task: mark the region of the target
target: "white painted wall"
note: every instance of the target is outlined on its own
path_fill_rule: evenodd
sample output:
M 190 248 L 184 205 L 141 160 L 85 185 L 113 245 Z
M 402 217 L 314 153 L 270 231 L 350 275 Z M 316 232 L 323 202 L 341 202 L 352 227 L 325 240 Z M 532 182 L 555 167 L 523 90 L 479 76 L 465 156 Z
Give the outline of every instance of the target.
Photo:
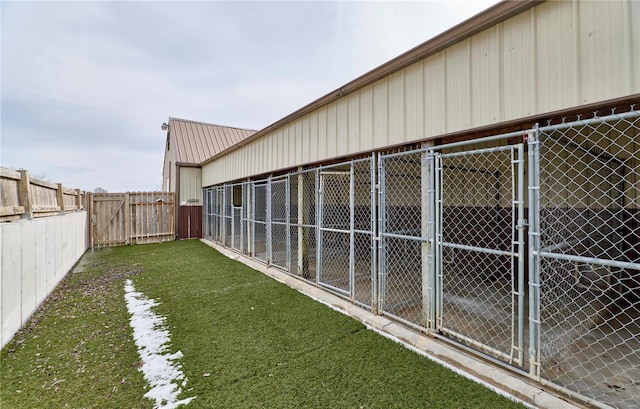
M 4 223 L 0 223 L 0 320 L 0 346 L 4 347 L 24 324 L 84 253 L 87 248 L 87 211 L 81 211 L 58 216 Z

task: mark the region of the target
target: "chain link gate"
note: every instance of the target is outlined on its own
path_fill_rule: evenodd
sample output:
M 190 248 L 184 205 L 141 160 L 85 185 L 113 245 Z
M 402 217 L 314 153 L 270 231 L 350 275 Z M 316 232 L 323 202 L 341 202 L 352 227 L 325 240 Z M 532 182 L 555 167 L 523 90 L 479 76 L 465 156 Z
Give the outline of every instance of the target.
M 387 315 L 412 327 L 433 329 L 435 309 L 434 248 L 435 204 L 434 187 L 435 155 L 424 150 L 404 152 L 379 156 L 379 229 L 380 233 L 379 250 L 378 308 L 380 313 Z
M 289 227 L 290 253 L 290 273 L 315 283 L 317 278 L 316 269 L 317 248 L 316 243 L 316 209 L 317 195 L 316 182 L 317 170 L 313 169 L 293 173 L 289 175 L 290 205 Z
M 524 146 L 520 144 L 479 150 L 448 153 L 430 152 L 426 149 L 380 156 L 380 211 L 379 308 L 381 312 L 414 327 L 436 331 L 456 341 L 482 351 L 510 364 L 524 366 L 525 298 L 524 259 Z
M 459 342 L 480 350 L 505 362 L 519 366 L 524 366 L 525 292 L 524 255 L 524 146 L 514 145 L 436 155 L 436 244 L 437 330 Z
M 224 242 L 224 186 L 219 186 L 214 189 L 214 222 L 213 235 L 215 239 L 220 242 Z
M 251 185 L 251 217 L 250 221 L 252 234 L 251 249 L 252 256 L 266 264 L 268 261 L 268 225 L 267 221 L 268 209 L 268 182 L 253 182 Z
M 289 181 L 288 177 L 284 177 L 270 180 L 270 217 L 269 221 L 270 225 L 270 264 L 288 271 L 290 262 L 289 218 L 290 214 L 289 209 Z
M 373 156 L 369 159 L 356 160 L 338 165 L 320 168 L 318 175 L 319 194 L 317 254 L 318 272 L 317 277 L 319 285 L 344 296 L 367 308 L 373 308 L 373 288 L 375 257 L 374 232 L 375 224 L 375 183 Z
M 241 252 L 247 255 L 251 255 L 252 232 L 250 226 L 251 205 L 250 207 L 251 199 L 251 182 L 245 182 L 242 183 L 242 209 L 240 217 L 241 229 Z
M 239 252 L 243 252 L 243 239 L 242 222 L 243 204 L 242 200 L 243 186 L 242 182 L 237 184 L 233 184 L 228 187 L 227 191 L 230 197 L 228 198 L 229 204 L 228 209 L 231 215 L 230 222 L 230 242 L 226 243 L 233 249 Z
M 203 189 L 203 237 L 213 239 L 212 231 L 213 229 L 213 194 L 214 188 Z

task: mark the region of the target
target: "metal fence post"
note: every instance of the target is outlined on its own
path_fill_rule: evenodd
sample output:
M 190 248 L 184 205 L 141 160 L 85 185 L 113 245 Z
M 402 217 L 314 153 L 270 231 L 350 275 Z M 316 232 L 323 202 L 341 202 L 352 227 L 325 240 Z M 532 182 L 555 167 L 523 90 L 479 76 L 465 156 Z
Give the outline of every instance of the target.
M 250 251 L 251 257 L 256 258 L 255 245 L 256 235 L 255 231 L 256 225 L 255 221 L 256 207 L 256 202 L 255 183 L 256 182 L 252 181 L 250 187 L 250 199 L 251 203 L 250 212 L 250 224 L 251 232 L 250 247 Z
M 286 243 L 286 259 L 285 263 L 287 272 L 292 274 L 291 257 L 291 234 L 290 217 L 291 201 L 290 176 L 289 175 L 284 179 L 285 185 L 285 207 Z
M 530 375 L 536 379 L 540 379 L 540 352 L 539 348 L 540 332 L 540 226 L 539 222 L 540 206 L 540 198 L 539 193 L 540 189 L 539 144 L 539 138 L 538 125 L 536 124 L 532 130 L 528 131 L 527 136 L 529 163 L 528 162 L 529 206 L 529 325 L 529 349 Z
M 322 187 L 321 183 L 320 172 L 317 168 L 315 172 L 316 188 L 315 196 L 316 210 L 316 268 L 316 272 L 315 283 L 318 284 L 322 271 L 322 233 L 321 229 L 322 225 L 322 216 L 321 195 Z
M 269 176 L 267 182 L 265 198 L 266 202 L 266 229 L 266 258 L 267 266 L 270 266 L 272 262 L 272 230 L 271 225 L 272 217 L 271 213 L 272 209 L 272 178 L 273 177 Z
M 222 235 L 222 244 L 225 246 L 229 246 L 226 239 L 227 235 L 227 228 L 226 217 L 228 200 L 227 193 L 227 186 L 225 183 L 222 187 L 222 192 L 223 200 L 221 216 L 222 228 L 221 227 Z
M 518 327 L 517 342 L 518 361 L 519 365 L 524 365 L 524 338 L 525 334 L 524 321 L 524 311 L 525 305 L 524 301 L 525 293 L 524 275 L 525 257 L 525 230 L 527 222 L 525 219 L 524 208 L 524 180 L 525 176 L 524 167 L 524 144 L 521 143 L 517 145 L 517 156 L 516 160 L 517 168 L 517 195 L 515 203 L 517 206 L 517 253 L 518 257 L 517 272 L 518 281 L 517 296 L 518 297 L 517 310 Z
M 372 153 L 370 161 L 370 220 L 371 240 L 370 244 L 371 248 L 371 304 L 374 314 L 379 314 L 377 293 L 378 289 L 378 247 L 376 241 L 379 236 L 379 232 L 377 229 L 376 193 L 376 154 Z
M 442 168 L 440 156 L 436 153 L 434 157 L 435 181 L 434 191 L 435 229 L 435 249 L 434 253 L 435 259 L 434 267 L 435 273 L 435 314 L 436 318 L 435 329 L 442 327 L 443 323 L 442 317 L 443 311 L 442 288 L 442 248 L 441 244 L 442 240 L 442 200 L 441 195 L 442 191 L 441 176 Z
M 354 161 L 351 161 L 350 166 L 349 196 L 350 222 L 349 231 L 350 229 L 349 238 L 349 282 L 350 280 L 349 288 L 350 298 L 354 300 L 355 294 L 355 235 L 354 231 L 355 227 L 355 169 Z
M 299 167 L 296 178 L 297 188 L 297 231 L 297 271 L 294 273 L 302 277 L 306 274 L 305 267 L 305 258 L 309 256 L 306 252 L 308 251 L 308 246 L 305 246 L 304 233 L 304 229 L 301 225 L 305 224 L 304 215 L 308 204 L 305 202 L 304 193 L 305 186 L 304 181 L 304 175 L 302 172 L 302 167 Z
M 423 150 L 420 154 L 421 162 L 421 174 L 420 178 L 421 188 L 421 233 L 422 239 L 420 243 L 421 247 L 422 287 L 422 325 L 429 330 L 434 330 L 434 325 L 435 299 L 434 295 L 435 269 L 433 253 L 435 249 L 434 242 L 434 221 L 435 203 L 433 193 L 433 156 L 429 155 L 427 149 L 430 144 L 426 143 L 423 146 Z
M 385 227 L 385 173 L 384 162 L 380 153 L 378 156 L 378 234 L 377 238 L 378 242 L 378 281 L 377 308 L 379 311 L 384 309 L 385 295 L 385 277 L 386 273 L 385 262 L 385 241 L 384 237 Z
M 245 254 L 245 248 L 246 226 L 246 217 L 247 207 L 245 197 L 246 199 L 246 183 L 244 180 L 241 185 L 241 196 L 240 231 L 240 252 Z

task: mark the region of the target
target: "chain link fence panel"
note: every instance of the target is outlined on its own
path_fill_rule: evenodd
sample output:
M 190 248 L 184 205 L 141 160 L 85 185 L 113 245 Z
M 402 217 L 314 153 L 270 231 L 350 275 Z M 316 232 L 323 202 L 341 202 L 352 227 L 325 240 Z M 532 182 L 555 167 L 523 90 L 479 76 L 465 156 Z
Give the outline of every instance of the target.
M 539 297 L 540 303 L 539 352 L 540 376 L 569 390 L 618 408 L 640 408 L 640 245 L 638 229 L 640 225 L 640 158 L 640 127 L 639 112 L 625 114 L 545 127 L 539 129 L 539 214 L 540 246 Z
M 313 169 L 294 173 L 289 175 L 290 197 L 290 237 L 289 235 L 291 254 L 290 273 L 309 281 L 316 282 L 317 276 L 316 261 L 317 257 L 316 236 L 316 181 L 317 171 Z
M 438 311 L 438 328 L 458 341 L 486 352 L 507 362 L 522 364 L 523 349 L 520 329 L 525 325 L 524 311 L 518 310 L 519 296 L 524 298 L 524 294 L 517 294 L 519 274 L 515 258 L 519 256 L 514 247 L 516 227 L 516 182 L 514 165 L 517 160 L 514 146 L 508 146 L 444 154 L 439 156 L 440 193 L 439 256 L 440 260 L 439 283 L 440 304 Z
M 253 234 L 252 237 L 252 241 L 253 257 L 265 263 L 268 261 L 267 242 L 267 201 L 268 197 L 267 190 L 267 181 L 252 182 L 252 215 L 253 219 L 251 221 Z
M 423 210 L 423 200 L 428 201 L 429 197 L 425 191 L 424 166 L 430 170 L 430 177 L 433 177 L 434 165 L 432 156 L 428 163 L 424 163 L 425 151 L 418 151 L 384 155 L 380 159 L 380 222 L 381 240 L 380 245 L 379 308 L 381 312 L 415 327 L 429 327 L 428 309 L 434 294 L 425 295 L 425 291 L 429 289 L 423 278 L 425 262 L 423 248 L 431 237 L 427 232 L 423 232 L 423 218 L 427 217 Z
M 375 254 L 376 209 L 375 204 L 375 185 L 376 181 L 374 161 L 372 157 L 371 159 L 356 161 L 352 162 L 353 174 L 353 229 L 353 242 L 352 267 L 354 271 L 353 276 L 354 283 L 352 296 L 356 303 L 369 309 L 373 308 L 375 300 L 374 285 L 376 265 Z
M 320 195 L 319 230 L 318 282 L 327 288 L 345 295 L 350 295 L 352 282 L 350 268 L 351 246 L 350 234 L 351 226 L 351 170 L 349 164 L 320 169 Z
M 289 272 L 289 231 L 288 227 L 289 219 L 289 210 L 288 177 L 278 179 L 274 179 L 270 181 L 271 191 L 270 197 L 271 203 L 270 207 L 271 211 L 271 216 L 270 221 L 271 227 L 270 231 L 271 235 L 271 264 Z

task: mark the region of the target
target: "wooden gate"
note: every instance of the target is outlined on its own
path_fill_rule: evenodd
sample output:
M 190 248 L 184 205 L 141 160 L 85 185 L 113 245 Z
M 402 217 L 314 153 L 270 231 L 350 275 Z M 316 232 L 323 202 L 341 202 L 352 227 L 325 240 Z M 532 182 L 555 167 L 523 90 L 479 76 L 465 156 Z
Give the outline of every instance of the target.
M 92 194 L 90 202 L 91 234 L 92 248 L 96 248 L 167 241 L 175 240 L 174 193 L 166 192 L 129 192 L 127 193 L 100 193 Z

